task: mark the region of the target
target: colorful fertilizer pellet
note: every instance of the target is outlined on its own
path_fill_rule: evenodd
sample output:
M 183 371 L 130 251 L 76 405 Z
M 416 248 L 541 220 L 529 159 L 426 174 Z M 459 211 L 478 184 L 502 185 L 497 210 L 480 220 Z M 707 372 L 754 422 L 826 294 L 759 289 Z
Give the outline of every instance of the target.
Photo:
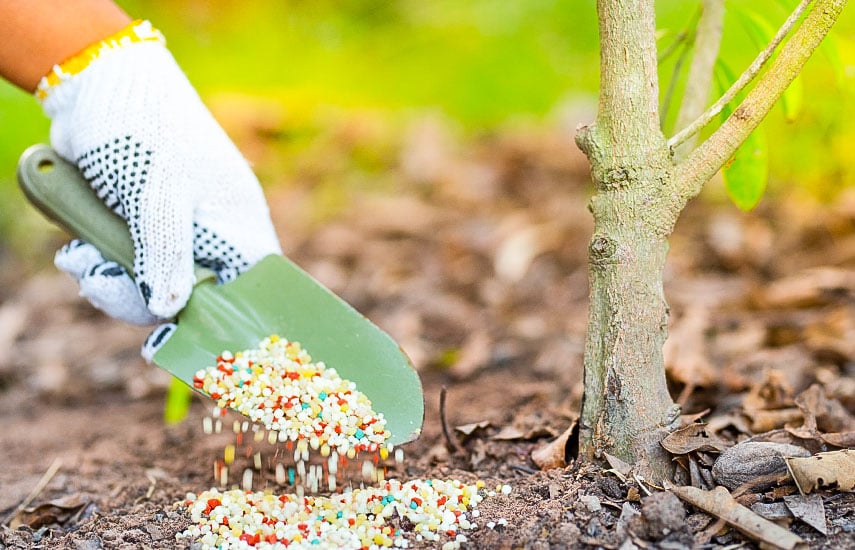
M 372 410 L 371 402 L 352 382 L 341 378 L 334 369 L 313 360 L 299 344 L 272 334 L 255 348 L 237 352 L 223 351 L 214 365 L 196 372 L 193 384 L 218 402 L 210 417 L 203 418 L 202 427 L 205 434 L 221 433 L 228 408 L 244 415 L 241 419 L 233 419 L 231 425 L 235 438 L 234 444 L 227 445 L 214 465 L 214 479 L 223 488 L 228 487 L 230 472 L 240 472 L 244 456 L 258 475 L 244 470 L 240 483 L 243 488 L 250 489 L 254 479 L 264 487 L 267 481 L 294 486 L 297 493 L 342 490 L 358 475 L 357 481 L 375 483 L 385 481 L 392 446 L 385 443 L 389 437 L 383 415 Z M 264 476 L 262 455 L 259 449 L 265 443 L 274 448 L 268 464 L 275 477 Z M 402 449 L 394 449 L 395 464 L 403 463 Z
M 355 388 L 355 383 L 341 378 L 333 368 L 328 368 L 321 362 L 314 362 L 300 344 L 272 335 L 262 341 L 258 347 L 234 353 L 225 350 L 217 359 L 217 364 L 197 372 L 193 378 L 194 386 L 211 396 L 219 409 L 233 409 L 267 429 L 269 442 L 295 442 L 301 454 L 306 454 L 308 449 L 339 453 L 378 452 L 389 437 L 383 415 L 373 411 L 370 400 Z M 240 437 L 249 430 L 249 422 L 234 421 L 233 430 Z M 204 430 L 209 433 L 212 424 L 204 423 Z
M 221 492 L 215 489 L 197 495 L 191 494 L 180 504 L 187 508 L 194 524 L 176 537 L 196 540 L 203 549 L 238 548 L 254 547 L 259 549 L 336 548 L 356 549 L 392 547 L 407 548 L 411 541 L 445 542 L 443 549 L 459 548 L 467 539 L 465 531 L 476 529 L 477 506 L 483 498 L 483 481 L 468 485 L 459 481 L 434 479 L 403 482 L 389 480 L 376 487 L 363 488 L 329 496 L 303 496 L 234 490 Z M 407 532 L 397 526 L 396 518 L 407 518 Z
M 223 352 L 215 365 L 196 373 L 194 385 L 218 401 L 211 418 L 203 420 L 204 433 L 221 433 L 226 409 L 232 409 L 250 418 L 232 422 L 236 443 L 227 445 L 214 464 L 214 477 L 223 488 L 228 485 L 230 467 L 239 472 L 243 457 L 253 465 L 243 470 L 241 489 L 209 490 L 199 495 L 189 494 L 181 505 L 187 508 L 194 524 L 176 537 L 194 539 L 202 549 L 351 548 L 355 549 L 406 548 L 413 542 L 443 542 L 443 550 L 458 548 L 468 540 L 464 532 L 477 528 L 478 504 L 484 496 L 497 494 L 485 489 L 482 481 L 470 485 L 454 480 L 387 481 L 385 463 L 391 454 L 398 465 L 403 461 L 403 452 L 385 444 L 389 436 L 383 416 L 371 410 L 371 403 L 350 381 L 344 380 L 321 363 L 313 363 L 307 352 L 298 344 L 271 335 L 256 348 L 235 353 Z M 274 495 L 271 491 L 253 492 L 254 470 L 263 480 L 262 459 L 258 446 L 266 443 L 276 447 L 270 467 L 277 485 L 291 485 L 297 494 Z M 374 486 L 356 488 L 338 483 L 337 474 L 361 466 L 362 480 Z M 306 496 L 305 492 L 329 491 L 331 496 Z M 511 487 L 496 487 L 504 493 Z

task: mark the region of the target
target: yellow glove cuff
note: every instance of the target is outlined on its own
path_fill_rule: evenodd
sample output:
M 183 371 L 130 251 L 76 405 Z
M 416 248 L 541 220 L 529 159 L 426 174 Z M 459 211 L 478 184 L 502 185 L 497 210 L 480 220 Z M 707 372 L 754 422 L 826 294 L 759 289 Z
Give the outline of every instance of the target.
M 166 45 L 166 40 L 162 33 L 145 20 L 136 20 L 120 31 L 111 36 L 91 45 L 59 64 L 54 66 L 48 74 L 43 77 L 37 87 L 35 94 L 39 100 L 44 100 L 53 88 L 84 70 L 95 60 L 130 44 L 142 42 L 156 42 Z

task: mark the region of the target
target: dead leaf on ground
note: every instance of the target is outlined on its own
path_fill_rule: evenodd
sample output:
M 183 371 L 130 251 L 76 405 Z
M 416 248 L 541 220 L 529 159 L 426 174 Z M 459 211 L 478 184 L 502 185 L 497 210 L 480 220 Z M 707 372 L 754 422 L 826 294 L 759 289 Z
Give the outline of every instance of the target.
M 743 434 L 752 434 L 751 430 L 746 420 L 742 415 L 734 414 L 730 414 L 726 415 L 718 415 L 710 417 L 706 429 L 709 434 L 716 434 L 730 427 L 731 427 Z
M 832 267 L 821 267 L 804 271 L 778 280 L 755 293 L 755 306 L 767 309 L 800 308 L 815 307 L 827 304 L 834 296 L 842 291 L 851 294 L 855 293 L 855 272 L 849 269 Z
M 543 470 L 566 467 L 568 459 L 568 443 L 576 428 L 577 421 L 573 420 L 570 426 L 556 439 L 544 445 L 533 450 L 531 456 L 533 461 Z
M 840 491 L 852 492 L 855 488 L 855 450 L 846 449 L 837 451 L 822 453 L 806 458 L 785 458 L 788 469 L 801 493 L 806 494 L 822 488 L 834 488 Z
M 831 446 L 843 448 L 848 448 L 855 447 L 855 431 L 849 431 L 851 432 L 819 434 L 820 439 Z
M 666 436 L 660 444 L 671 453 L 676 455 L 685 454 L 697 451 L 712 452 L 721 452 L 726 449 L 729 445 L 718 437 L 709 435 L 706 431 L 705 424 L 699 423 L 695 423 L 678 429 Z
M 710 386 L 718 381 L 718 373 L 709 360 L 709 353 L 707 343 L 706 333 L 710 326 L 710 312 L 706 307 L 690 306 L 683 315 L 673 322 L 663 349 L 666 368 L 670 377 L 674 380 L 685 385 L 685 390 L 679 401 L 684 402 L 688 395 L 694 388 Z
M 801 420 L 802 414 L 800 410 L 794 406 L 792 386 L 782 371 L 777 369 L 767 368 L 761 381 L 752 385 L 750 390 L 743 400 L 743 413 L 750 421 L 750 428 L 753 433 L 763 433 L 780 428 L 787 424 Z
M 750 413 L 751 422 L 750 426 L 752 433 L 763 433 L 778 429 L 789 424 L 801 422 L 803 417 L 799 409 L 795 408 L 785 408 L 787 409 L 769 410 L 755 410 Z
M 630 475 L 632 470 L 632 465 L 631 465 L 619 458 L 608 453 L 604 453 L 604 455 L 611 468 L 611 470 L 623 478 L 624 482 Z
M 794 517 L 809 525 L 824 535 L 828 535 L 826 520 L 825 510 L 822 497 L 817 494 L 809 495 L 794 495 L 784 496 L 783 500 L 786 506 Z
M 485 420 L 483 421 L 456 426 L 454 429 L 467 436 L 468 436 L 480 429 L 483 429 L 488 427 L 492 424 L 488 421 Z
M 46 502 L 36 506 L 27 508 L 23 510 L 14 518 L 10 522 L 10 527 L 14 529 L 22 525 L 26 525 L 33 529 L 37 529 L 43 526 L 53 524 L 64 524 L 89 503 L 79 495 L 71 495 Z
M 834 433 L 855 431 L 855 418 L 837 399 L 829 399 L 826 395 L 825 390 L 819 384 L 813 384 L 796 398 L 795 402 L 804 416 L 804 428 L 811 430 Z
M 749 393 L 743 400 L 743 407 L 746 411 L 779 409 L 793 406 L 793 388 L 783 372 L 778 369 L 768 368 L 763 371 L 763 379 L 758 383 L 752 384 Z
M 796 535 L 772 522 L 767 520 L 738 503 L 724 487 L 718 487 L 711 491 L 706 491 L 688 486 L 676 486 L 670 485 L 665 488 L 676 495 L 681 499 L 725 521 L 752 539 L 773 547 L 789 550 L 807 548 L 807 543 Z
M 749 508 L 754 512 L 768 520 L 777 522 L 786 521 L 788 524 L 793 518 L 793 514 L 783 502 L 779 502 L 756 502 Z
M 817 381 L 821 383 L 825 389 L 828 396 L 841 402 L 849 411 L 855 411 L 855 377 L 847 375 L 835 367 L 829 367 L 827 366 L 816 369 L 814 374 Z
M 545 417 L 541 410 L 533 413 L 516 417 L 512 423 L 501 428 L 498 433 L 490 436 L 491 440 L 507 441 L 516 440 L 530 440 L 542 437 L 554 437 L 559 431 L 550 426 L 550 423 L 554 424 L 554 418 L 549 418 Z M 576 419 L 571 419 L 574 424 Z
M 824 356 L 840 364 L 844 364 L 855 359 L 855 312 L 849 303 L 833 310 L 827 314 L 823 315 L 818 321 L 810 324 L 804 329 L 804 340 L 806 345 L 817 354 Z
M 816 361 L 805 347 L 797 344 L 780 347 L 760 349 L 754 352 L 740 355 L 732 361 L 726 364 L 721 373 L 721 379 L 726 388 L 732 392 L 755 389 L 760 384 L 764 383 L 769 371 L 778 372 L 786 386 L 780 389 L 789 388 L 789 397 L 792 398 L 792 387 L 801 387 L 802 382 L 813 377 L 813 373 L 816 369 Z M 792 401 L 782 403 L 778 407 L 792 406 Z M 768 402 L 760 408 L 777 408 Z

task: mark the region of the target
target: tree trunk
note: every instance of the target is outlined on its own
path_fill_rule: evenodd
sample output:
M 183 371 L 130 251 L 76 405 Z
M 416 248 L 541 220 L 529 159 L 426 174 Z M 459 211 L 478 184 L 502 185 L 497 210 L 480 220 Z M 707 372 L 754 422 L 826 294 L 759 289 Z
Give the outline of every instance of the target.
M 606 452 L 640 466 L 658 481 L 664 477 L 671 461 L 658 443 L 679 417 L 679 409 L 671 400 L 666 383 L 662 349 L 667 333 L 668 310 L 663 291 L 663 273 L 668 247 L 666 238 L 671 233 L 659 225 L 666 220 L 650 209 L 661 189 L 660 179 L 667 176 L 650 167 L 626 182 L 625 188 L 608 191 L 602 190 L 592 199 L 591 207 L 595 220 L 594 236 L 589 246 L 590 307 L 585 356 L 585 394 L 580 424 L 582 454 L 588 460 L 601 459 Z
M 668 308 L 664 298 L 662 279 L 670 234 L 678 213 L 673 210 L 673 198 L 670 194 L 673 165 L 665 138 L 659 127 L 654 1 L 598 0 L 601 44 L 601 88 L 599 110 L 595 123 L 579 130 L 576 143 L 588 155 L 597 192 L 589 204 L 596 224 L 589 250 L 590 307 L 585 356 L 585 391 L 580 426 L 580 455 L 587 460 L 602 459 L 605 452 L 637 466 L 657 481 L 666 476 L 671 462 L 658 442 L 679 417 L 679 408 L 671 401 L 666 384 L 662 349 L 667 333 Z
M 585 388 L 580 426 L 580 456 L 590 461 L 601 460 L 606 452 L 636 466 L 637 470 L 654 482 L 670 476 L 671 462 L 659 443 L 665 434 L 678 426 L 680 411 L 668 394 L 662 350 L 667 333 L 668 310 L 662 284 L 668 239 L 681 210 L 760 123 L 837 20 L 847 0 L 814 0 L 812 9 L 768 69 L 730 117 L 686 159 L 676 164 L 659 126 L 654 0 L 597 0 L 600 40 L 600 90 L 598 116 L 593 124 L 580 128 L 575 141 L 590 159 L 596 192 L 589 205 L 595 221 L 594 234 L 589 248 L 590 310 L 585 355 Z M 702 115 L 673 141 L 677 146 L 711 119 Z M 779 32 L 782 40 L 810 2 L 802 2 Z M 747 70 L 740 88 L 757 75 L 763 61 Z M 767 48 L 771 55 L 775 42 Z

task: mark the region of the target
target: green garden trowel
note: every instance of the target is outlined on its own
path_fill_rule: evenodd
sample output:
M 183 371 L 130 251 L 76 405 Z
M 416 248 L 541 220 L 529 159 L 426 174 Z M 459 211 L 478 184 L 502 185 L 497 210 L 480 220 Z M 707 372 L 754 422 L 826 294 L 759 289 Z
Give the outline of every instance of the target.
M 375 411 L 384 413 L 391 436 L 389 442 L 396 445 L 415 439 L 420 434 L 424 412 L 424 404 L 420 380 L 407 356 L 387 334 L 285 257 L 271 254 L 233 281 L 218 286 L 211 272 L 197 266 L 197 283 L 186 307 L 177 316 L 177 329 L 153 357 L 154 363 L 192 387 L 193 376 L 200 369 L 216 364 L 215 358 L 224 350 L 237 351 L 254 347 L 265 337 L 274 334 L 302 344 L 312 357 L 335 369 L 371 399 Z M 132 273 L 133 245 L 126 223 L 103 204 L 75 167 L 61 158 L 49 146 L 35 145 L 23 153 L 18 165 L 18 180 L 27 197 L 42 213 L 72 234 L 96 246 L 106 258 L 115 261 Z

